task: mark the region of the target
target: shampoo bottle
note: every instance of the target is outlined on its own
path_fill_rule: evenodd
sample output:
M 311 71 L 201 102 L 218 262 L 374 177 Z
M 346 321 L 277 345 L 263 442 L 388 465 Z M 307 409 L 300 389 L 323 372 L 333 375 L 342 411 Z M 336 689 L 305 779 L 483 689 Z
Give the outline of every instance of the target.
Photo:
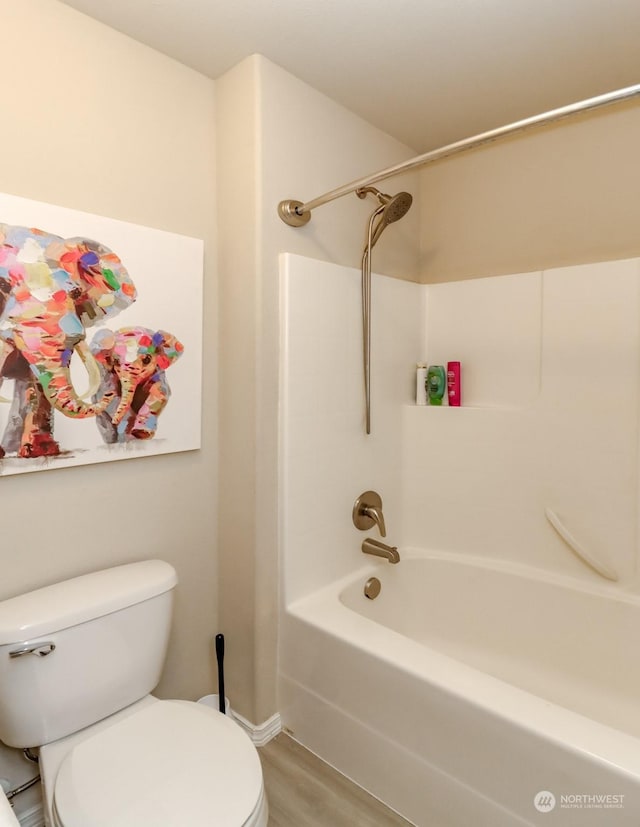
M 461 367 L 459 361 L 447 362 L 447 389 L 449 406 L 461 406 Z
M 427 380 L 427 387 L 429 400 L 429 404 L 438 406 L 442 405 L 442 400 L 444 396 L 446 385 L 446 376 L 444 367 L 439 365 L 428 367 Z
M 416 370 L 416 405 L 427 405 L 427 391 L 426 387 L 427 381 L 427 365 L 423 363 L 417 363 Z

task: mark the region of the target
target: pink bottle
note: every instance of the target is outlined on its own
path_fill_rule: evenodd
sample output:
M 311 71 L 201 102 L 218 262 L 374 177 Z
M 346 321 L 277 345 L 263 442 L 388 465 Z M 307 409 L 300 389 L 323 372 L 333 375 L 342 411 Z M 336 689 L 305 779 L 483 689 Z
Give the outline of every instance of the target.
M 448 402 L 449 406 L 461 406 L 461 366 L 459 361 L 447 362 L 447 384 Z

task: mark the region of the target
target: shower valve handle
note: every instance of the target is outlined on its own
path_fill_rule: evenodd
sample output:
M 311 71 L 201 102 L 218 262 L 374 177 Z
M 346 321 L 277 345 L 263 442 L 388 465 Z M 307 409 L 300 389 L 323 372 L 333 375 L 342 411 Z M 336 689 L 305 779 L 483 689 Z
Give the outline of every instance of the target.
M 366 491 L 356 499 L 353 507 L 352 516 L 354 525 L 360 530 L 367 530 L 377 525 L 380 531 L 382 537 L 386 537 L 386 528 L 382 508 L 382 500 L 379 494 L 374 491 Z

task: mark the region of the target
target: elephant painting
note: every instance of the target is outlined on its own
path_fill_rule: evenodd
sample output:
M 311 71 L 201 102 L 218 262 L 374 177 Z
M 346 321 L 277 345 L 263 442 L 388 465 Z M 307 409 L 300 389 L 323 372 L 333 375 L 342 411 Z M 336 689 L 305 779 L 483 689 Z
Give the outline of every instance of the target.
M 97 331 L 91 343 L 91 351 L 100 367 L 102 379 L 94 399 L 112 398 L 107 407 L 97 418 L 98 428 L 106 444 L 122 443 L 135 439 L 142 440 L 151 438 L 155 435 L 159 416 L 169 400 L 170 390 L 165 377 L 165 371 L 184 351 L 183 345 L 172 335 L 161 330 L 156 331 L 143 327 L 129 327 L 113 332 L 106 329 Z M 131 400 L 122 416 L 122 399 Z
M 9 420 L 4 432 L 0 449 L 0 458 L 7 453 L 15 453 L 21 457 L 52 456 L 60 453 L 59 447 L 53 436 L 53 410 L 39 384 L 34 378 L 28 363 L 17 349 L 12 349 L 6 356 L 3 368 L 3 377 L 14 381 L 13 403 L 9 413 Z
M 61 452 L 53 436 L 53 408 L 71 418 L 93 417 L 103 413 L 118 398 L 110 419 L 117 426 L 131 406 L 137 385 L 129 383 L 120 395 L 113 385 L 105 386 L 102 397 L 94 397 L 91 405 L 80 398 L 71 380 L 70 363 L 75 351 L 89 373 L 91 394 L 100 382 L 99 368 L 86 342 L 86 329 L 130 306 L 136 300 L 136 288 L 118 256 L 99 242 L 84 238 L 65 239 L 36 229 L 0 224 L 0 385 L 6 377 L 14 380 L 14 397 L 8 423 L 0 445 L 0 458 L 9 450 L 23 457 L 52 456 Z

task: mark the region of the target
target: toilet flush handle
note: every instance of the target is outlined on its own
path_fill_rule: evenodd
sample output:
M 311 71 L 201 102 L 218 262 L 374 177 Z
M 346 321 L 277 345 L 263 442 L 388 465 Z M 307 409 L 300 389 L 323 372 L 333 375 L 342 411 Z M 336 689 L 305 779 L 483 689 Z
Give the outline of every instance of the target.
M 28 645 L 20 649 L 14 650 L 9 652 L 9 657 L 13 659 L 21 657 L 25 655 L 34 655 L 40 657 L 44 657 L 52 653 L 56 648 L 55 642 L 47 641 L 31 645 Z

